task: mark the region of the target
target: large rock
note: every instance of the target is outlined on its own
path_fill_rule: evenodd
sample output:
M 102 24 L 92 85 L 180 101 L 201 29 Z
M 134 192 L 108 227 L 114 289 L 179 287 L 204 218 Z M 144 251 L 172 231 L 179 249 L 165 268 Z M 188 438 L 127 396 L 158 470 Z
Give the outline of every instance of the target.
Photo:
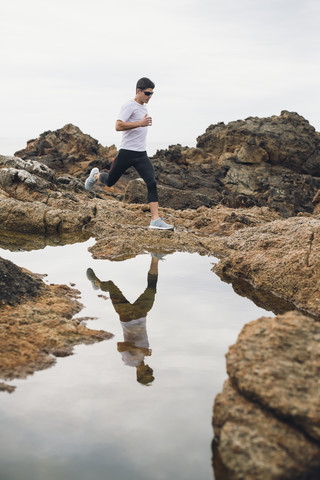
M 82 176 L 88 169 L 89 165 L 101 167 L 105 165 L 109 165 L 116 152 L 115 146 L 107 147 L 103 147 L 98 141 L 87 134 L 85 134 L 77 127 L 71 124 L 67 124 L 63 128 L 53 131 L 47 131 L 42 133 L 37 139 L 29 140 L 26 148 L 15 153 L 15 155 L 25 160 L 27 159 L 38 160 L 53 169 L 59 173 L 69 173 L 75 176 L 79 175 Z
M 47 234 L 73 232 L 80 232 L 91 220 L 94 215 L 94 208 L 87 205 L 88 201 L 93 195 L 86 192 L 83 183 L 71 176 L 65 175 L 57 178 L 55 172 L 45 165 L 37 161 L 25 160 L 15 157 L 0 156 L 0 228 L 4 230 L 10 230 L 28 233 L 36 233 Z
M 33 297 L 39 294 L 42 282 L 38 279 L 33 277 L 18 267 L 10 261 L 0 258 L 0 304 L 8 304 L 12 305 L 22 300 L 20 298 Z
M 227 371 L 233 385 L 248 398 L 256 401 L 279 417 L 288 421 L 309 436 L 320 442 L 320 347 L 320 323 L 312 318 L 304 316 L 296 312 L 289 312 L 271 319 L 263 317 L 246 325 L 242 330 L 235 345 L 231 346 L 227 355 Z
M 320 471 L 320 445 L 315 443 L 298 430 L 286 422 L 281 420 L 255 402 L 249 400 L 245 397 L 227 380 L 224 386 L 222 393 L 218 394 L 215 400 L 213 414 L 213 422 L 215 437 L 213 459 L 213 464 L 216 480 L 300 480 L 304 479 L 313 480 L 318 480 Z
M 320 408 L 319 404 L 320 392 L 319 376 L 320 372 L 320 323 L 297 312 L 290 312 L 274 318 L 261 318 L 246 325 L 242 330 L 236 343 L 230 347 L 227 356 L 227 368 L 229 379 L 226 383 L 223 392 L 215 399 L 213 422 L 219 455 L 224 465 L 230 470 L 232 479 L 284 479 L 319 478 L 320 468 Z
M 213 205 L 213 201 L 209 196 L 194 192 L 191 190 L 179 190 L 175 188 L 166 187 L 158 184 L 158 192 L 159 202 L 161 206 L 166 206 L 176 210 L 183 209 L 190 209 L 188 208 L 196 209 L 202 206 L 206 206 L 209 207 Z M 130 203 L 147 203 L 147 189 L 146 185 L 142 179 L 136 179 L 129 182 L 125 190 L 124 201 Z
M 180 202 L 173 208 L 196 208 L 201 205 L 215 205 L 221 203 L 232 208 L 267 206 L 280 212 L 286 217 L 302 212 L 312 213 L 313 209 L 312 199 L 320 187 L 320 142 L 319 135 L 307 120 L 297 114 L 284 111 L 281 115 L 267 118 L 252 118 L 224 124 L 211 125 L 197 140 L 197 148 L 190 148 L 179 145 L 170 146 L 167 150 L 160 150 L 152 157 L 158 185 L 165 188 L 161 198 L 162 206 L 171 207 L 179 192 Z M 68 174 L 77 177 L 83 181 L 93 166 L 108 171 L 117 152 L 115 146 L 105 147 L 71 123 L 58 130 L 45 132 L 36 139 L 28 141 L 27 148 L 14 154 L 24 159 L 30 159 L 45 163 L 58 174 Z M 103 197 L 107 195 L 123 195 L 125 188 L 129 181 L 138 178 L 137 172 L 131 167 L 112 189 L 96 185 L 95 190 Z M 146 203 L 146 195 L 134 194 L 130 186 L 125 201 Z
M 7 380 L 18 378 L 24 378 L 38 370 L 50 367 L 56 362 L 56 357 L 62 357 L 72 354 L 73 347 L 80 343 L 92 343 L 111 338 L 111 334 L 105 331 L 98 331 L 87 328 L 84 323 L 84 319 L 73 319 L 73 316 L 81 310 L 82 306 L 77 299 L 79 292 L 65 285 L 46 285 L 42 282 L 38 283 L 38 278 L 29 272 L 23 272 L 17 267 L 10 266 L 7 276 L 8 288 L 15 289 L 22 279 L 22 286 L 16 290 L 16 296 L 22 294 L 21 302 L 12 304 L 18 299 L 11 294 L 5 296 L 5 303 L 0 305 L 0 379 Z M 0 390 L 12 393 L 13 387 L 0 382 Z M 30 284 L 38 287 L 37 295 L 30 294 Z M 28 278 L 27 288 L 25 278 L 27 274 Z M 11 274 L 16 275 L 16 281 Z
M 297 173 L 303 173 L 318 176 L 320 167 L 320 136 L 305 118 L 293 112 L 282 111 L 280 116 L 274 116 L 266 118 L 251 117 L 224 125 L 223 123 L 209 126 L 204 135 L 199 136 L 197 140 L 197 147 L 214 154 L 219 157 L 223 154 L 228 153 L 235 154 L 239 163 L 261 164 L 265 162 L 284 167 Z
M 232 235 L 223 239 L 212 239 L 212 247 L 222 259 L 215 267 L 215 271 L 223 280 L 230 281 L 241 279 L 247 281 L 253 287 L 273 294 L 293 304 L 299 309 L 320 317 L 320 279 L 319 275 L 320 267 L 320 217 L 294 217 L 284 220 L 277 220 L 263 226 L 240 230 Z
M 285 216 L 295 215 L 300 212 L 313 212 L 312 200 L 320 185 L 320 136 L 307 120 L 297 114 L 284 111 L 281 115 L 264 118 L 252 117 L 227 124 L 221 123 L 209 127 L 197 140 L 197 148 L 191 149 L 178 145 L 172 146 L 167 150 L 158 151 L 153 160 L 158 178 L 161 184 L 178 189 L 188 189 L 210 197 L 214 204 L 221 203 L 233 208 L 259 206 L 268 206 L 280 212 Z

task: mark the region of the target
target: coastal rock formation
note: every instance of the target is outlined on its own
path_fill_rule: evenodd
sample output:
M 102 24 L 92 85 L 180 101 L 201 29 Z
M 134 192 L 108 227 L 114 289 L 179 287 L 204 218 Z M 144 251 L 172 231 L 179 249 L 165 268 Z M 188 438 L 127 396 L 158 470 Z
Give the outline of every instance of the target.
M 211 207 L 214 202 L 210 196 L 188 190 L 186 191 L 160 185 L 159 184 L 158 191 L 159 203 L 164 206 L 168 206 L 175 210 L 183 210 L 191 208 L 196 209 L 202 206 Z M 147 189 L 145 184 L 142 179 L 130 180 L 127 185 L 124 196 L 124 201 L 130 203 L 137 203 L 142 204 L 147 202 Z
M 196 148 L 183 147 L 179 145 L 170 146 L 167 150 L 159 150 L 152 158 L 160 190 L 162 206 L 177 209 L 222 204 L 232 208 L 267 206 L 278 211 L 285 217 L 295 215 L 300 212 L 313 213 L 312 199 L 320 188 L 320 136 L 306 119 L 296 113 L 284 111 L 280 115 L 264 118 L 252 117 L 227 124 L 220 123 L 209 126 L 205 133 L 198 137 Z M 83 181 L 92 167 L 108 170 L 116 153 L 115 146 L 103 147 L 94 139 L 73 125 L 69 124 L 59 130 L 44 132 L 38 139 L 29 141 L 26 148 L 14 154 L 24 159 L 30 159 L 45 163 L 59 174 L 69 174 Z M 111 190 L 101 186 L 95 186 L 95 191 L 103 197 L 110 195 L 124 195 L 125 189 L 129 181 L 138 178 L 137 173 L 132 167 Z M 136 183 L 129 187 L 125 195 L 126 201 L 136 203 L 146 203 L 146 188 Z M 138 186 L 138 192 L 133 191 Z
M 256 206 L 268 206 L 280 212 L 285 216 L 295 215 L 299 212 L 313 212 L 312 200 L 320 185 L 320 136 L 304 117 L 283 110 L 280 116 L 262 118 L 252 117 L 227 124 L 221 123 L 208 127 L 205 133 L 198 137 L 196 149 L 190 149 L 179 146 L 169 147 L 168 151 L 159 151 L 153 159 L 158 176 L 162 183 L 171 187 L 188 189 L 210 196 L 215 204 L 219 202 L 233 208 Z
M 67 124 L 63 128 L 53 131 L 48 131 L 44 132 L 36 139 L 28 140 L 26 148 L 15 153 L 15 156 L 19 157 L 25 160 L 29 159 L 43 163 L 59 174 L 68 173 L 76 177 L 80 174 L 87 171 L 89 165 L 102 167 L 109 164 L 116 154 L 116 150 L 115 146 L 107 147 L 103 147 L 98 141 L 87 134 L 85 134 L 77 127 L 71 124 Z
M 236 479 L 283 479 L 318 478 L 320 470 L 320 412 L 318 399 L 320 394 L 319 375 L 320 371 L 319 358 L 320 323 L 295 311 L 273 318 L 261 318 L 246 325 L 241 332 L 235 345 L 231 346 L 227 355 L 227 368 L 229 379 L 225 384 L 223 392 L 217 396 L 214 406 L 213 422 L 219 455 L 222 462 L 230 472 L 227 478 Z
M 84 324 L 82 319 L 72 317 L 81 310 L 82 306 L 77 299 L 79 292 L 65 285 L 45 285 L 38 276 L 18 267 L 6 260 L 0 259 L 0 379 L 7 381 L 16 378 L 23 378 L 41 369 L 47 368 L 55 363 L 55 358 L 72 354 L 73 346 L 82 343 L 91 343 L 111 338 L 111 334 L 107 332 L 88 329 Z M 0 390 L 11 393 L 15 388 L 2 382 L 0 386 Z
M 11 262 L 0 257 L 0 305 L 5 304 L 13 305 L 14 304 L 21 300 L 21 297 L 33 297 L 39 294 L 39 290 L 42 283 L 40 279 L 34 278 Z
M 294 217 L 284 220 L 277 220 L 263 226 L 239 231 L 224 239 L 216 239 L 213 246 L 218 256 L 223 257 L 215 268 L 215 272 L 225 281 L 231 281 L 239 279 L 245 280 L 254 288 L 270 292 L 276 296 L 288 301 L 299 309 L 314 315 L 320 318 L 320 280 L 319 276 L 320 266 L 320 217 Z
M 19 232 L 48 234 L 80 231 L 89 223 L 94 212 L 89 208 L 83 208 L 82 203 L 90 198 L 84 188 L 83 183 L 68 175 L 57 177 L 54 171 L 43 164 L 36 161 L 27 160 L 25 161 L 19 158 L 0 156 L 0 229 L 14 230 Z
M 70 124 L 62 129 L 42 134 L 15 157 L 0 157 L 0 227 L 8 244 L 11 232 L 42 234 L 33 244 L 44 245 L 53 234 L 61 239 L 66 232 L 77 238 L 87 234 L 97 240 L 90 250 L 94 257 L 119 260 L 149 251 L 167 252 L 186 251 L 219 257 L 213 270 L 225 281 L 232 282 L 234 290 L 279 315 L 274 319 L 263 318 L 246 326 L 227 356 L 229 380 L 215 402 L 214 425 L 219 457 L 230 472 L 223 479 L 314 479 L 319 477 L 319 379 L 320 255 L 320 176 L 319 135 L 304 118 L 294 113 L 282 112 L 280 116 L 261 119 L 251 117 L 246 120 L 210 126 L 193 149 L 177 145 L 158 152 L 152 159 L 158 180 L 161 204 L 160 215 L 175 226 L 175 232 L 154 232 L 147 228 L 150 220 L 145 186 L 131 170 L 111 194 L 97 185 L 92 193 L 85 191 L 83 181 L 92 167 L 109 168 L 116 148 L 105 148 Z M 109 334 L 86 329 L 80 319 L 72 320 L 72 316 L 81 309 L 74 291 L 65 286 L 46 286 L 39 278 L 4 261 L 0 261 L 1 315 L 2 328 L 0 335 L 2 378 L 9 379 L 28 374 L 52 364 L 56 356 L 69 354 L 76 343 L 108 338 Z M 285 313 L 294 308 L 313 315 L 316 320 L 297 312 Z M 18 248 L 23 239 L 18 237 L 12 248 Z M 0 384 L 0 389 L 11 391 L 13 387 Z

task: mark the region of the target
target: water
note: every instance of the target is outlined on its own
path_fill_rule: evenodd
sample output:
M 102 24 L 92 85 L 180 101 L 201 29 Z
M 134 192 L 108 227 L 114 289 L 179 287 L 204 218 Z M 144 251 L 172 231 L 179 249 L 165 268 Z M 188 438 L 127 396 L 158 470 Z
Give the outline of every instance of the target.
M 180 480 L 211 480 L 214 476 L 211 463 L 211 444 L 213 437 L 211 422 L 213 400 L 226 379 L 225 354 L 244 324 L 263 315 L 271 315 L 246 299 L 235 294 L 231 286 L 222 282 L 211 270 L 216 258 L 184 253 L 168 255 L 158 262 L 158 279 L 155 294 L 153 286 L 148 292 L 148 309 L 154 293 L 154 302 L 146 316 L 145 330 L 140 322 L 140 342 L 124 342 L 128 324 L 121 323 L 113 305 L 109 292 L 94 288 L 87 276 L 88 267 L 102 281 L 112 280 L 129 302 L 133 303 L 145 291 L 152 258 L 149 253 L 120 263 L 93 259 L 88 251 L 94 240 L 72 245 L 46 248 L 29 252 L 12 252 L 0 249 L 0 255 L 35 272 L 48 274 L 45 283 L 72 283 L 81 293 L 81 300 L 85 307 L 77 316 L 97 317 L 87 322 L 89 328 L 106 330 L 114 334 L 113 339 L 88 346 L 80 345 L 75 348 L 73 356 L 57 359 L 56 365 L 49 369 L 38 372 L 24 380 L 15 380 L 9 383 L 17 387 L 13 394 L 0 394 L 0 416 L 2 445 L 0 455 L 0 480 L 88 480 L 163 480 L 173 479 Z M 130 356 L 132 364 L 136 354 L 144 356 L 144 363 L 150 367 L 149 374 L 144 377 L 148 385 L 137 381 L 137 367 L 124 364 Z

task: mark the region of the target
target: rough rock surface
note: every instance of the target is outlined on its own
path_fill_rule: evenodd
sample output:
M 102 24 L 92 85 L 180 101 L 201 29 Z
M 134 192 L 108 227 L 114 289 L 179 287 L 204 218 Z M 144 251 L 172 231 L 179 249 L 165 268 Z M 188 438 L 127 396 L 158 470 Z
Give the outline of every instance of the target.
M 280 115 L 264 118 L 251 117 L 227 124 L 211 125 L 197 140 L 197 147 L 193 149 L 179 146 L 171 146 L 168 150 L 158 151 L 153 160 L 160 183 L 175 188 L 197 192 L 211 198 L 214 204 L 221 203 L 233 208 L 257 206 L 268 206 L 279 211 L 286 216 L 294 215 L 300 212 L 313 212 L 312 200 L 320 186 L 320 136 L 306 119 L 296 113 L 284 111 Z
M 230 347 L 227 356 L 227 368 L 229 379 L 225 384 L 223 392 L 216 397 L 214 407 L 213 424 L 220 457 L 223 463 L 230 471 L 230 478 L 258 479 L 262 478 L 271 479 L 319 478 L 320 468 L 320 409 L 319 405 L 320 391 L 320 322 L 296 312 L 289 312 L 274 318 L 261 318 L 246 325 L 242 330 L 236 343 Z
M 49 234 L 61 235 L 65 233 L 93 235 L 97 241 L 90 250 L 94 257 L 118 260 L 149 251 L 169 252 L 186 251 L 220 257 L 215 269 L 223 280 L 232 282 L 235 290 L 278 314 L 297 308 L 320 319 L 319 282 L 320 246 L 319 189 L 319 136 L 305 119 L 296 114 L 283 112 L 280 116 L 265 119 L 251 118 L 242 121 L 212 126 L 198 140 L 197 148 L 191 149 L 175 146 L 160 152 L 153 158 L 162 203 L 160 214 L 177 228 L 172 232 L 154 232 L 147 228 L 150 219 L 145 187 L 141 181 L 129 182 L 125 195 L 126 202 L 108 198 L 105 190 L 96 185 L 92 194 L 84 191 L 83 180 L 92 166 L 109 168 L 112 149 L 104 153 L 91 137 L 85 139 L 86 148 L 82 146 L 83 134 L 72 126 L 65 126 L 64 131 L 47 132 L 39 139 L 28 143 L 28 152 L 19 152 L 20 158 L 0 156 L 0 230 L 42 234 L 44 244 Z M 215 424 L 219 455 L 232 472 L 230 478 L 311 479 L 319 467 L 319 410 L 313 398 L 318 398 L 317 384 L 319 360 L 317 324 L 315 320 L 297 313 L 271 319 L 262 319 L 246 329 L 240 339 L 241 349 L 231 347 L 228 361 L 229 382 L 216 404 Z M 60 304 L 51 291 L 44 303 L 38 303 L 37 297 L 25 301 L 26 310 L 17 315 L 17 310 L 25 305 L 2 306 L 8 332 L 4 345 L 13 337 L 13 350 L 20 348 L 13 335 L 17 332 L 28 340 L 38 336 L 32 332 L 29 337 L 24 330 L 24 319 L 33 326 L 36 318 L 48 309 L 53 322 L 40 336 L 39 351 L 43 352 L 53 336 L 51 353 L 66 354 L 70 348 L 59 343 L 60 321 L 54 322 L 56 314 L 68 328 L 78 327 L 68 312 L 66 316 L 52 307 Z M 110 193 L 115 197 L 136 174 L 128 172 L 118 190 Z M 24 368 L 41 368 L 31 354 Z M 263 391 L 266 385 L 278 390 L 274 398 Z M 44 356 L 43 365 L 52 361 L 52 357 Z M 17 375 L 15 367 L 5 375 Z M 299 213 L 305 213 L 291 218 L 282 218 Z M 56 287 L 60 294 L 65 287 Z
M 6 274 L 6 290 L 3 294 L 1 285 L 2 304 L 0 306 L 0 378 L 4 380 L 11 380 L 15 378 L 23 378 L 41 369 L 48 368 L 56 362 L 55 357 L 70 355 L 74 345 L 81 343 L 91 343 L 111 338 L 111 334 L 107 332 L 88 329 L 81 319 L 72 319 L 73 315 L 79 312 L 82 307 L 77 298 L 79 292 L 65 285 L 46 285 L 35 275 L 20 269 L 9 262 L 1 259 L 0 282 Z M 11 393 L 15 387 L 1 383 L 0 390 Z
M 107 147 L 103 147 L 98 141 L 87 134 L 85 134 L 77 127 L 71 124 L 67 124 L 63 128 L 53 131 L 47 131 L 42 133 L 37 139 L 29 140 L 26 148 L 15 153 L 15 155 L 25 160 L 30 159 L 35 161 L 38 160 L 57 172 L 58 173 L 68 173 L 76 176 L 83 173 L 83 171 L 87 171 L 89 166 L 101 166 L 109 165 L 116 153 L 116 146 Z
M 281 115 L 264 118 L 252 117 L 227 124 L 211 125 L 197 140 L 197 148 L 183 147 L 179 145 L 170 146 L 167 150 L 160 150 L 152 158 L 159 186 L 166 188 L 160 192 L 162 206 L 174 208 L 196 208 L 201 205 L 210 206 L 220 203 L 233 208 L 259 206 L 267 206 L 280 212 L 286 217 L 301 212 L 313 213 L 312 201 L 320 186 L 320 135 L 302 116 L 284 110 Z M 97 140 L 81 132 L 79 128 L 69 124 L 59 130 L 44 132 L 38 139 L 28 141 L 27 148 L 15 153 L 23 159 L 31 159 L 43 162 L 58 173 L 69 173 L 83 181 L 92 167 L 108 170 L 116 153 L 116 147 L 102 147 Z M 116 186 L 111 189 L 96 186 L 96 190 L 101 196 L 122 194 L 129 181 L 138 177 L 134 169 L 129 169 Z M 141 185 L 137 194 L 131 187 L 126 195 L 127 202 L 146 203 L 146 194 Z
M 320 217 L 294 217 L 284 220 L 279 220 L 257 227 L 236 232 L 231 236 L 222 240 L 220 248 L 215 241 L 214 247 L 218 255 L 225 256 L 215 268 L 215 272 L 224 280 L 245 279 L 255 288 L 270 292 L 277 296 L 290 302 L 298 308 L 314 315 L 320 318 L 320 280 L 319 276 L 320 266 Z
M 8 304 L 12 305 L 20 301 L 22 296 L 24 297 L 33 297 L 39 294 L 39 290 L 42 286 L 41 280 L 34 278 L 11 262 L 0 257 L 0 304 Z
M 320 442 L 320 361 L 320 322 L 295 312 L 289 312 L 274 318 L 261 318 L 244 326 L 235 345 L 231 346 L 227 355 L 227 371 L 232 383 L 242 393 L 273 412 L 279 417 L 287 420 L 312 438 Z
M 70 176 L 56 177 L 55 172 L 37 161 L 23 160 L 19 158 L 0 156 L 0 228 L 28 233 L 41 233 L 48 234 L 81 231 L 95 213 L 89 208 L 83 208 L 82 203 L 90 198 L 84 188 L 83 183 Z
M 222 393 L 217 395 L 214 405 L 213 420 L 216 442 L 213 457 L 213 466 L 216 480 L 300 480 L 304 479 L 315 480 L 319 479 L 320 465 L 320 445 L 313 442 L 300 431 L 276 417 L 258 404 L 247 399 L 234 388 L 231 382 L 226 380 Z

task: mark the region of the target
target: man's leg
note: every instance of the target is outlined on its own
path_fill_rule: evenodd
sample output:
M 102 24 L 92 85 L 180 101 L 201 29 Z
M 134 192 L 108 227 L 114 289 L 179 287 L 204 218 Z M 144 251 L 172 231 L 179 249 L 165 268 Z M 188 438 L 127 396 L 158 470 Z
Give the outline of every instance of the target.
M 93 168 L 90 173 L 89 177 L 86 179 L 85 186 L 86 190 L 91 190 L 95 182 L 99 181 L 103 184 L 109 187 L 113 186 L 119 179 L 122 175 L 132 164 L 132 160 L 128 154 L 128 152 L 124 150 L 120 150 L 114 160 L 111 166 L 109 173 L 103 172 L 99 172 L 99 168 Z
M 166 223 L 159 217 L 159 209 L 157 189 L 157 185 L 153 166 L 147 154 L 143 152 L 140 157 L 135 160 L 134 166 L 137 171 L 146 184 L 148 191 L 148 201 L 150 209 L 151 215 L 151 219 L 150 228 L 168 230 L 175 228 L 173 226 Z

